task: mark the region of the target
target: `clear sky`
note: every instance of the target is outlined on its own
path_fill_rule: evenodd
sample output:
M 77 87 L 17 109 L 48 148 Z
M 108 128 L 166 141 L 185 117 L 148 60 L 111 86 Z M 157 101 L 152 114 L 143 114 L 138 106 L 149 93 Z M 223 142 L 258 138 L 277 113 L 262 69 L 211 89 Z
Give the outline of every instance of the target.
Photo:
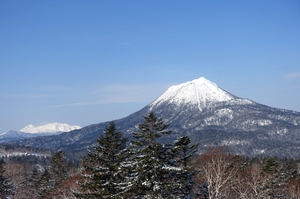
M 132 0 L 124 1 L 90 0 L 86 1 L 68 0 L 0 0 L 0 133 L 10 130 L 19 130 L 28 124 L 39 125 L 52 122 L 59 122 L 83 126 L 121 118 L 139 110 L 157 98 L 170 86 L 203 77 L 212 81 L 222 88 L 239 97 L 247 98 L 269 106 L 300 111 L 300 0 L 238 0 L 234 1 L 212 0 L 183 1 L 173 0 Z

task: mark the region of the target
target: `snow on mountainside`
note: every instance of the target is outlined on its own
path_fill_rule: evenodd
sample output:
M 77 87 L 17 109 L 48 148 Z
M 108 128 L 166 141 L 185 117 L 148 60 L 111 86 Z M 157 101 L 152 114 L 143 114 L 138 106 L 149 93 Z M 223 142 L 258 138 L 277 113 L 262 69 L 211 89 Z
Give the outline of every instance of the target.
M 211 104 L 218 102 L 228 101 L 233 100 L 238 98 L 220 88 L 214 83 L 208 80 L 203 77 L 191 81 L 177 85 L 171 87 L 156 100 L 149 105 L 152 107 L 157 107 L 163 103 L 167 103 L 177 105 L 184 105 L 188 104 L 193 105 L 197 105 L 200 111 L 204 108 Z
M 39 126 L 29 125 L 23 128 L 19 131 L 10 130 L 10 131 L 3 133 L 0 134 L 0 143 L 11 142 L 9 141 L 19 140 L 27 138 L 30 138 L 44 136 L 56 135 L 60 134 L 64 132 L 69 132 L 73 130 L 79 129 L 82 127 L 78 126 L 65 124 L 57 123 L 50 123 L 45 125 Z
M 132 133 L 138 131 L 137 126 L 143 121 L 143 117 L 153 111 L 158 118 L 161 118 L 170 125 L 171 134 L 162 139 L 163 142 L 172 141 L 181 136 L 188 135 L 193 143 L 199 143 L 199 153 L 212 146 L 227 145 L 232 152 L 249 156 L 265 155 L 300 158 L 300 113 L 298 112 L 275 108 L 260 104 L 248 99 L 237 97 L 219 87 L 214 83 L 202 77 L 195 80 L 170 87 L 167 91 L 151 103 L 142 109 L 124 118 L 115 121 L 118 131 L 123 132 L 130 140 L 132 137 Z M 62 150 L 76 154 L 86 155 L 87 149 L 92 149 L 93 145 L 101 134 L 109 122 L 105 122 L 88 126 L 78 130 L 53 136 L 47 136 L 20 140 L 9 142 L 12 144 L 48 149 L 53 151 Z
M 65 124 L 59 123 L 55 122 L 57 123 L 50 123 L 45 125 L 39 126 L 29 125 L 25 127 L 20 130 L 21 132 L 30 133 L 46 133 L 44 132 L 50 133 L 65 132 L 69 132 L 73 130 L 79 129 L 81 128 L 80 126 Z

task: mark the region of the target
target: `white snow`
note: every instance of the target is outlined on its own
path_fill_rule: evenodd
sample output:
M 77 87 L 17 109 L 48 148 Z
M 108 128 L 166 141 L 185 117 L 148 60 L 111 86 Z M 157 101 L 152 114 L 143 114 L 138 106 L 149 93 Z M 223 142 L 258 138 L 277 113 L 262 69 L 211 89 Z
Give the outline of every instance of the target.
M 251 143 L 249 141 L 245 140 L 223 140 L 222 143 L 222 145 L 230 146 L 231 145 L 248 145 Z
M 254 149 L 254 153 L 257 154 L 264 154 L 266 151 L 266 149 Z
M 76 129 L 80 129 L 81 127 L 76 125 L 72 125 L 60 123 L 54 122 L 56 123 L 51 123 L 44 125 L 40 126 L 36 126 L 32 125 L 31 124 L 25 127 L 20 130 L 21 132 L 30 133 L 42 133 L 46 132 L 49 133 L 64 132 L 68 132 Z
M 152 106 L 156 106 L 162 103 L 166 102 L 178 105 L 185 104 L 189 103 L 198 106 L 199 110 L 201 110 L 208 105 L 212 103 L 220 102 L 225 101 L 229 101 L 237 98 L 236 97 L 220 88 L 214 83 L 202 77 L 191 81 L 170 87 L 169 89 L 158 98 L 149 105 Z
M 288 129 L 284 128 L 285 129 L 280 129 L 275 132 L 280 135 L 285 135 L 288 131 Z
M 9 132 L 3 132 L 5 133 L 1 133 L 0 136 L 2 136 L 8 133 Z
M 243 105 L 250 104 L 254 104 L 254 102 L 248 99 L 244 99 L 238 98 L 240 99 L 236 99 L 232 102 L 236 105 Z
M 228 108 L 223 108 L 225 109 L 220 109 L 215 111 L 215 114 L 219 117 L 227 117 L 231 119 L 233 119 L 233 112 L 232 110 Z
M 39 153 L 23 152 L 1 152 L 0 155 L 0 157 L 13 157 L 20 156 L 18 157 L 23 156 L 29 156 L 44 157 L 48 157 L 52 155 L 49 153 L 50 154 L 46 153 Z
M 272 121 L 270 120 L 264 119 L 266 120 L 248 120 L 243 123 L 243 125 L 247 125 L 246 124 L 254 126 L 256 125 L 261 126 L 271 125 L 272 123 Z
M 272 124 L 272 121 L 268 120 L 259 120 L 258 123 L 259 126 L 264 126 Z

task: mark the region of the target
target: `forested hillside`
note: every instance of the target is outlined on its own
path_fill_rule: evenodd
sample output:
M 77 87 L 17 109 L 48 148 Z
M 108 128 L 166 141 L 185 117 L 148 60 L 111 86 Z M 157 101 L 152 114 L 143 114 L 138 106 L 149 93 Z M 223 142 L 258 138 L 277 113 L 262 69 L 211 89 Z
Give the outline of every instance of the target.
M 151 111 L 138 126 L 138 130 L 133 133 L 133 138 L 130 142 L 122 132 L 118 132 L 114 122 L 109 123 L 98 138 L 93 150 L 89 151 L 79 164 L 70 164 L 63 151 L 58 151 L 50 158 L 38 158 L 34 161 L 27 159 L 13 159 L 6 157 L 1 160 L 0 165 L 1 184 L 0 188 L 1 198 L 13 198 L 17 199 L 32 198 L 54 199 L 63 198 L 165 198 L 229 199 L 254 199 L 275 198 L 296 199 L 300 198 L 300 185 L 299 160 L 291 159 L 281 159 L 274 157 L 261 157 L 251 158 L 233 154 L 224 146 L 216 146 L 210 148 L 200 155 L 196 154 L 198 144 L 192 144 L 188 136 L 178 137 L 173 143 L 159 143 L 160 138 L 173 133 L 162 118 L 157 118 Z

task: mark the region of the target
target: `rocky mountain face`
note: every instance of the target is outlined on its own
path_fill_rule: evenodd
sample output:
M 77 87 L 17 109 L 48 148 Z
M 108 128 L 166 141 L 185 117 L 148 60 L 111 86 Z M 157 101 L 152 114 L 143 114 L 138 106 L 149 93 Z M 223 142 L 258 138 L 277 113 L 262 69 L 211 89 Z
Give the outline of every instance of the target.
M 171 141 L 182 135 L 188 135 L 194 143 L 199 143 L 199 153 L 210 146 L 223 145 L 227 146 L 234 153 L 250 156 L 263 155 L 269 155 L 283 157 L 289 157 L 300 158 L 300 112 L 279 109 L 260 104 L 250 100 L 237 97 L 219 87 L 214 83 L 204 78 L 200 78 L 195 80 L 171 87 L 161 96 L 144 108 L 124 118 L 115 121 L 118 130 L 124 133 L 127 137 L 131 138 L 132 132 L 137 131 L 137 125 L 143 121 L 143 117 L 152 111 L 159 117 L 163 118 L 170 126 L 172 133 L 165 138 L 162 142 L 167 141 Z M 88 149 L 90 149 L 109 122 L 105 122 L 88 126 L 80 129 L 58 135 L 39 138 L 30 138 L 19 141 L 12 142 L 12 144 L 57 150 L 61 149 L 67 152 L 75 153 L 84 155 Z

